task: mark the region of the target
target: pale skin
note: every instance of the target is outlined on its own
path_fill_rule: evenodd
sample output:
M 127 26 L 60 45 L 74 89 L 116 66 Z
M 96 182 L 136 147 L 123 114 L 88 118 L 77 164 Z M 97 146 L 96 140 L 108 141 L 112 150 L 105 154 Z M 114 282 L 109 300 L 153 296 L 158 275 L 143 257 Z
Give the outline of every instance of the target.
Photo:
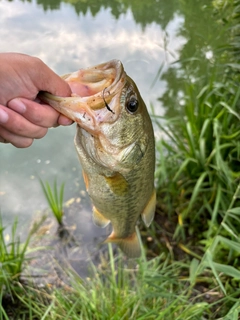
M 46 91 L 59 96 L 71 96 L 71 90 L 68 84 L 56 74 L 42 61 L 38 58 L 18 53 L 0 53 L 0 142 L 5 143 L 10 143 L 16 147 L 21 148 L 29 147 L 33 143 L 34 139 L 39 139 L 45 136 L 49 128 L 61 125 L 71 125 L 72 121 L 59 113 L 47 104 L 42 104 L 37 98 L 38 91 Z

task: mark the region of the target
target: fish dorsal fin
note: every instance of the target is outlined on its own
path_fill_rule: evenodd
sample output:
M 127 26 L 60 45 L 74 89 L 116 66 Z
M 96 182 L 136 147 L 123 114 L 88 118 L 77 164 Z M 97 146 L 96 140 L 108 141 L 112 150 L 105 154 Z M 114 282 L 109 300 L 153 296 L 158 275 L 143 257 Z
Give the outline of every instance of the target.
M 156 195 L 155 188 L 154 190 L 149 201 L 148 202 L 141 215 L 142 217 L 142 219 L 147 227 L 149 227 L 154 217 L 156 204 Z
M 114 233 L 114 230 L 109 237 L 103 242 L 106 243 L 114 243 L 118 245 L 119 247 L 128 258 L 137 258 L 141 256 L 141 247 L 139 239 L 137 234 L 135 230 L 134 233 L 129 236 L 125 238 L 117 238 Z
M 110 222 L 110 220 L 106 219 L 96 208 L 94 205 L 93 210 L 93 220 L 95 224 L 96 225 L 103 228 L 107 226 Z
M 109 176 L 111 177 L 104 176 L 107 183 L 109 187 L 115 195 L 123 196 L 128 192 L 128 188 L 129 188 L 127 180 L 125 179 L 123 175 L 118 172 L 116 172 L 113 176 Z

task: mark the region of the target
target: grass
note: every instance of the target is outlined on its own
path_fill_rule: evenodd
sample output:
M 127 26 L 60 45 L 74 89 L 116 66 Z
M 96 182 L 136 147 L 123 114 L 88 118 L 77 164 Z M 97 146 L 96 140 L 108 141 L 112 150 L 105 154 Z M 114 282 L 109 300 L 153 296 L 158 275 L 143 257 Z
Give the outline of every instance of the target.
M 188 266 L 181 262 L 172 263 L 166 255 L 162 254 L 158 257 L 152 260 L 148 261 L 144 255 L 135 263 L 126 261 L 121 255 L 114 257 L 111 245 L 109 245 L 109 256 L 106 258 L 102 257 L 101 269 L 92 266 L 92 277 L 84 281 L 74 274 L 69 274 L 72 279 L 72 288 L 67 291 L 62 289 L 55 290 L 50 293 L 45 289 L 37 289 L 27 285 L 23 286 L 20 281 L 15 283 L 14 295 L 11 302 L 15 308 L 10 313 L 8 308 L 2 310 L 1 319 L 105 319 L 172 319 L 173 312 L 176 319 L 199 319 L 204 315 L 206 316 L 211 314 L 211 308 L 214 308 L 214 303 L 210 304 L 203 300 L 206 298 L 201 294 L 196 294 L 195 289 L 189 285 L 189 279 L 180 275 L 184 269 L 187 270 Z
M 23 247 L 18 237 L 16 240 L 16 234 L 17 220 L 13 223 L 11 235 L 14 240 L 8 243 L 5 239 L 4 234 L 4 228 L 2 224 L 2 220 L 0 217 L 0 254 L 1 270 L 2 272 L 0 276 L 0 281 L 1 285 L 8 286 L 9 282 L 9 278 L 18 279 L 22 270 L 23 266 L 24 257 L 26 252 L 26 250 L 28 243 L 28 239 L 25 243 Z
M 240 270 L 239 266 L 240 258 L 240 168 L 240 145 L 239 140 L 240 134 L 239 115 L 240 105 L 240 96 L 239 77 L 234 73 L 231 78 L 229 71 L 222 74 L 221 82 L 216 80 L 218 76 L 213 74 L 207 79 L 193 83 L 186 79 L 185 94 L 177 116 L 173 118 L 156 118 L 156 122 L 164 136 L 157 144 L 158 155 L 159 153 L 156 175 L 158 183 L 158 197 L 162 210 L 161 214 L 176 222 L 172 238 L 185 253 L 195 257 L 193 267 L 196 275 L 191 277 L 191 283 L 196 284 L 194 279 L 210 271 L 215 281 L 226 302 L 232 294 L 239 299 Z M 239 314 L 239 305 L 236 301 L 236 308 L 235 313 Z M 210 288 L 208 283 L 205 288 Z M 191 264 L 189 271 L 191 275 Z
M 214 83 L 206 85 L 200 92 L 192 83 L 188 87 L 186 102 L 183 114 L 176 118 L 167 120 L 164 124 L 157 122 L 161 131 L 165 133 L 167 139 L 163 139 L 156 145 L 160 155 L 159 162 L 156 173 L 159 184 L 159 193 L 163 192 L 176 199 L 174 207 L 168 209 L 178 211 L 179 222 L 179 226 L 176 232 L 176 237 L 180 234 L 186 238 L 184 225 L 187 225 L 193 211 L 195 212 L 194 219 L 195 223 L 201 223 L 203 217 L 211 217 L 210 225 L 206 225 L 207 233 L 207 237 L 211 236 L 214 227 L 218 220 L 218 213 L 226 211 L 237 187 L 240 174 L 239 169 L 239 155 L 240 147 L 238 139 L 240 134 L 239 116 L 236 110 L 239 106 L 240 89 L 233 84 L 226 88 L 227 84 L 217 84 Z M 199 205 L 199 197 L 201 200 L 202 205 Z
M 92 277 L 84 280 L 72 273 L 68 273 L 72 280 L 72 287 L 68 289 L 56 289 L 51 292 L 46 288 L 40 289 L 35 288 L 30 285 L 22 285 L 20 281 L 15 283 L 14 295 L 11 302 L 14 308 L 9 312 L 9 300 L 3 311 L 0 319 L 100 319 L 172 319 L 173 313 L 176 320 L 187 319 L 217 319 L 223 312 L 233 320 L 240 307 L 238 298 L 235 292 L 226 297 L 219 293 L 219 287 L 216 283 L 213 288 L 206 291 L 200 290 L 200 286 L 195 284 L 202 282 L 211 283 L 212 272 L 209 270 L 199 276 L 200 263 L 194 258 L 190 263 L 173 261 L 164 252 L 155 259 L 147 260 L 145 254 L 137 262 L 127 262 L 122 255 L 114 256 L 111 245 L 109 245 L 109 253 L 108 257 L 102 257 L 101 268 L 92 267 Z M 228 306 L 231 301 L 231 307 Z
M 213 281 L 205 283 L 201 280 L 205 290 L 213 288 L 214 284 L 218 287 L 219 297 L 218 302 L 223 307 L 228 306 L 220 315 L 226 319 L 238 319 L 240 314 L 240 305 L 238 300 L 240 296 L 239 286 L 240 282 L 240 222 L 240 145 L 239 141 L 240 131 L 240 98 L 239 75 L 235 64 L 230 71 L 226 66 L 226 71 L 219 76 L 219 66 L 216 73 L 194 83 L 186 79 L 184 96 L 178 108 L 178 114 L 173 118 L 155 117 L 156 123 L 164 136 L 157 142 L 158 160 L 156 175 L 158 186 L 158 195 L 161 217 L 167 217 L 171 221 L 175 221 L 175 225 L 171 234 L 168 247 L 172 244 L 179 248 L 186 254 L 194 258 L 189 265 L 190 284 L 194 287 L 207 272 Z
M 184 282 L 178 282 L 178 275 L 182 266 L 170 265 L 168 259 L 163 255 L 149 262 L 143 257 L 136 267 L 124 267 L 125 262 L 121 256 L 114 258 L 110 244 L 109 246 L 109 261 L 106 261 L 105 270 L 99 271 L 99 269 L 93 268 L 93 278 L 86 280 L 85 284 L 76 280 L 72 293 L 67 298 L 58 291 L 57 302 L 61 304 L 61 314 L 65 313 L 65 318 L 80 319 L 171 319 L 173 310 L 177 319 L 182 319 L 183 315 L 186 319 L 201 316 L 204 311 L 205 302 L 199 302 L 198 308 L 194 307 L 194 303 L 189 303 L 189 293 Z M 59 312 L 59 305 L 53 305 L 51 312 L 51 319 L 55 319 L 57 311 Z M 76 293 L 78 298 L 76 300 Z
M 59 225 L 60 226 L 64 225 L 63 224 L 63 208 L 64 188 L 64 183 L 62 183 L 59 190 L 58 189 L 57 180 L 55 179 L 53 186 L 52 188 L 47 180 L 45 183 L 40 179 L 39 179 L 43 192 L 51 210 Z
M 23 271 L 27 262 L 26 255 L 28 251 L 28 246 L 32 236 L 36 231 L 39 225 L 34 225 L 30 231 L 28 236 L 24 243 L 20 242 L 19 236 L 17 236 L 17 218 L 12 225 L 11 235 L 4 234 L 5 228 L 2 223 L 2 219 L 0 216 L 0 303 L 0 319 L 15 319 L 14 314 L 18 313 L 22 316 L 21 319 L 29 319 L 29 308 L 25 304 L 23 296 L 28 293 L 28 286 L 21 281 L 21 274 Z M 30 302 L 33 295 L 29 294 L 27 300 L 28 298 Z M 40 299 L 34 299 L 37 301 Z

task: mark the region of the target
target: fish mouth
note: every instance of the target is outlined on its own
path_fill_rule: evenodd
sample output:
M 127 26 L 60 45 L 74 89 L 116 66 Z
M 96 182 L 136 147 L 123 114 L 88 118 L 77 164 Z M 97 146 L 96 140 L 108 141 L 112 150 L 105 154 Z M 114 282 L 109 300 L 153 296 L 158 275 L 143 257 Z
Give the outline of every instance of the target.
M 55 96 L 46 92 L 40 92 L 38 96 L 43 101 L 49 104 L 58 111 L 79 124 L 80 126 L 88 131 L 92 132 L 96 131 L 99 124 L 103 122 L 114 122 L 117 118 L 120 111 L 120 104 L 119 102 L 122 90 L 126 82 L 126 75 L 122 63 L 118 60 L 113 60 L 88 68 L 79 70 L 70 74 L 65 75 L 61 77 L 69 84 L 72 91 L 71 97 L 65 97 Z

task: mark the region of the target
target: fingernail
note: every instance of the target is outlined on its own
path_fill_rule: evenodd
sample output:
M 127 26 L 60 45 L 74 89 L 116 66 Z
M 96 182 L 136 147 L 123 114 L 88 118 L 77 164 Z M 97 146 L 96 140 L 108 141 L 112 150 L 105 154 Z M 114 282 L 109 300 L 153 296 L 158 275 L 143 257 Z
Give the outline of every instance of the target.
M 7 113 L 8 112 L 3 111 L 5 110 L 0 109 L 0 123 L 6 123 L 8 121 L 9 117 Z
M 26 107 L 24 103 L 19 99 L 15 98 L 16 99 L 11 100 L 8 104 L 9 107 L 13 110 L 21 114 L 25 112 L 26 111 Z

